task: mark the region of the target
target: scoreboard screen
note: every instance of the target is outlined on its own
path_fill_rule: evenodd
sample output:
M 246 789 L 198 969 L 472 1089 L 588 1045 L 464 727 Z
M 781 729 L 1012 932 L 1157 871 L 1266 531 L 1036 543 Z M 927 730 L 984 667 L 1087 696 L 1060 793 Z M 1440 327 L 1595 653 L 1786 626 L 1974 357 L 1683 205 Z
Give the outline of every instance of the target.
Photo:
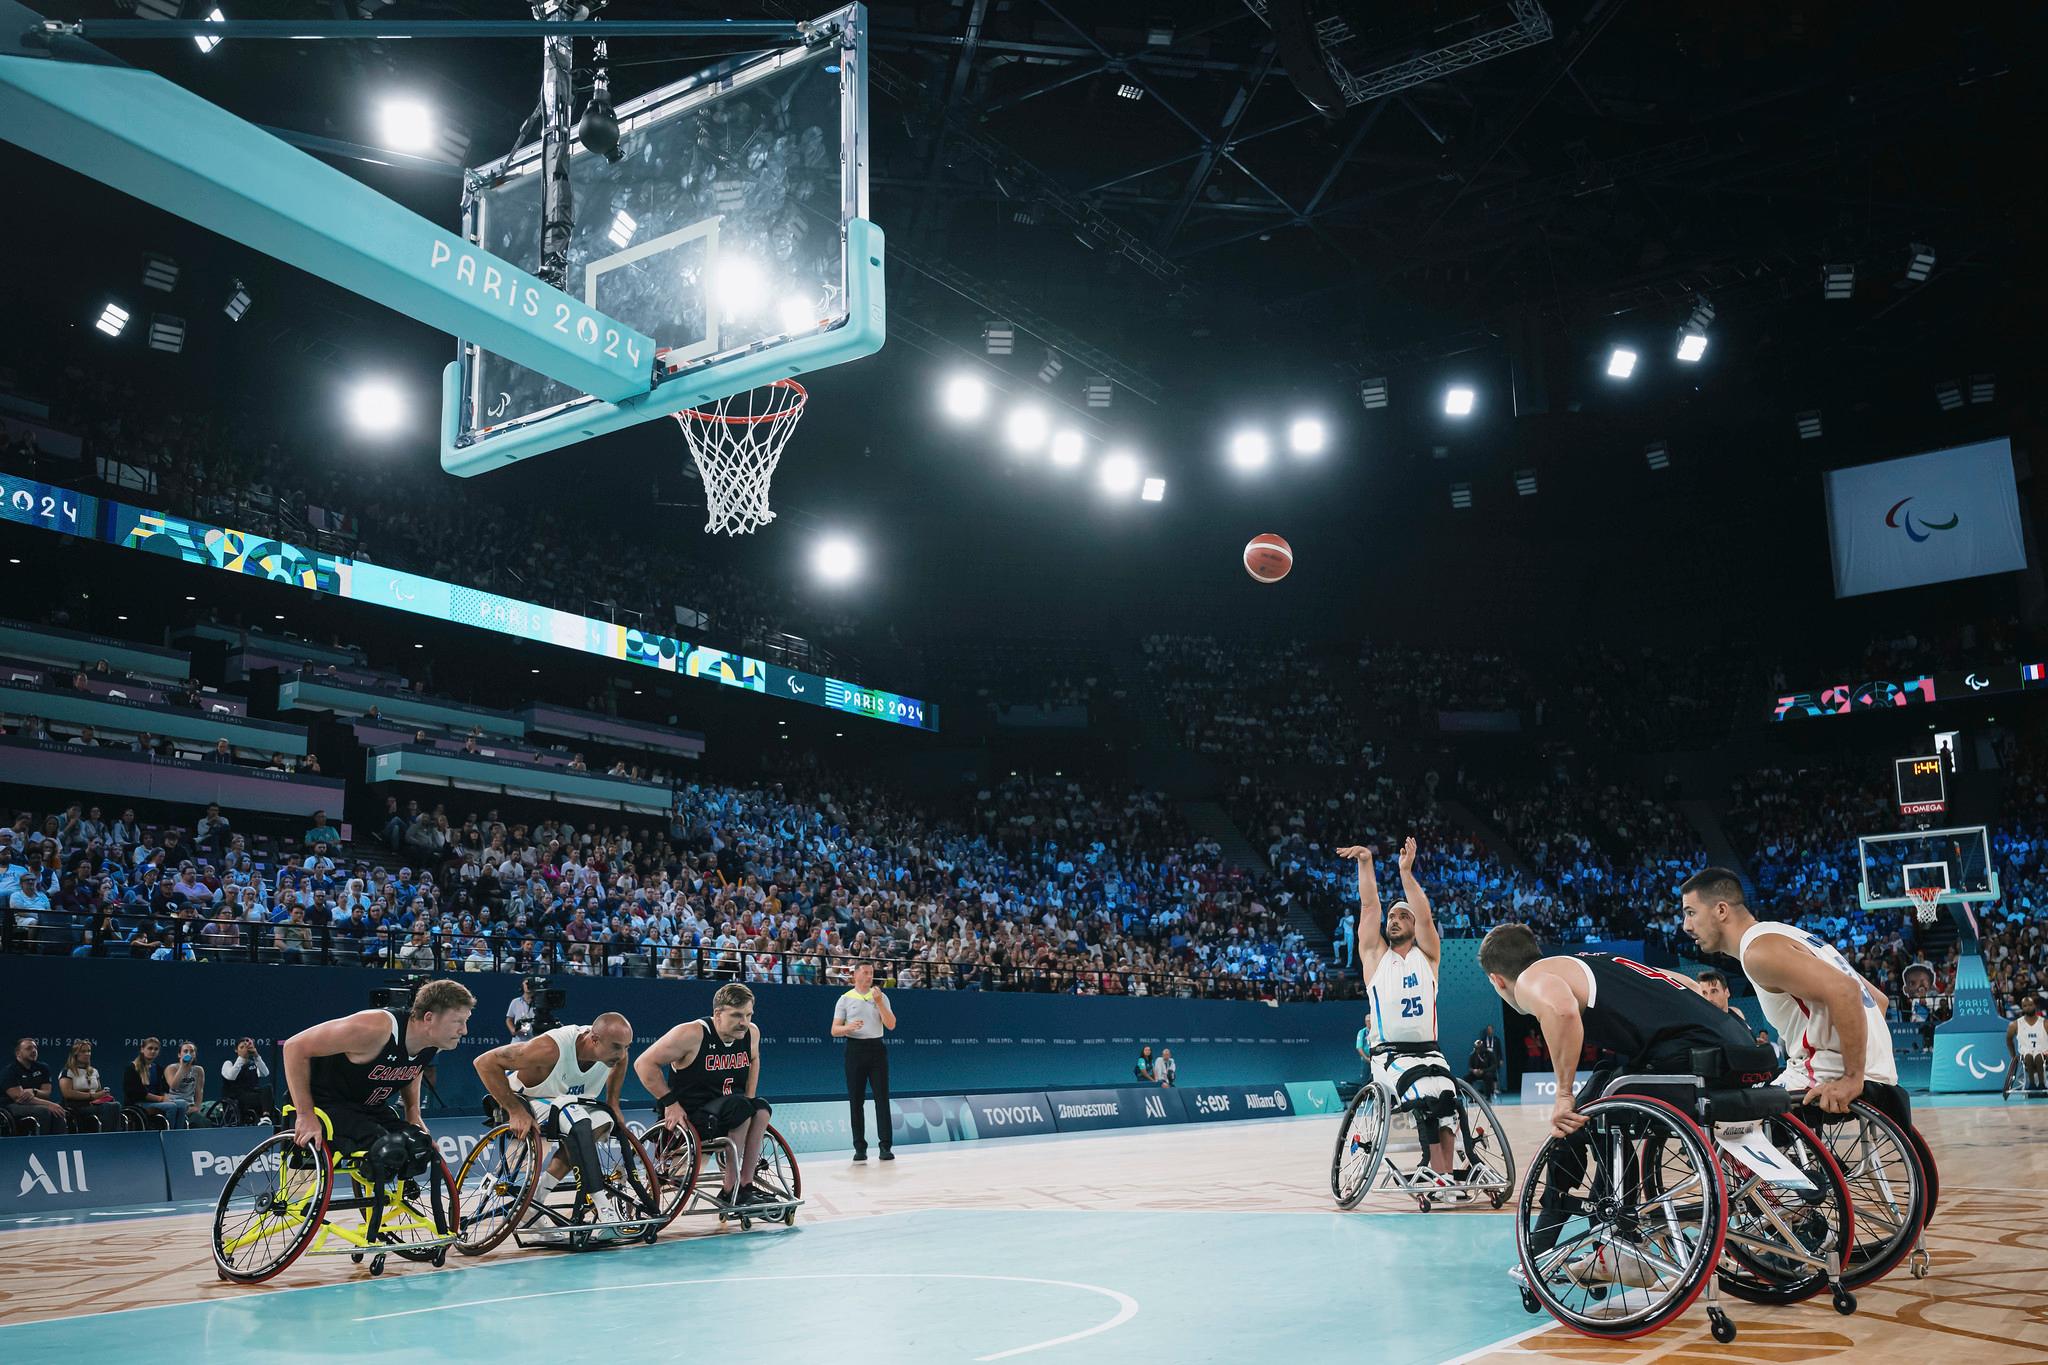
M 1944 762 L 1938 754 L 1895 759 L 1895 775 L 1899 809 L 1902 815 L 1939 814 L 1946 809 Z

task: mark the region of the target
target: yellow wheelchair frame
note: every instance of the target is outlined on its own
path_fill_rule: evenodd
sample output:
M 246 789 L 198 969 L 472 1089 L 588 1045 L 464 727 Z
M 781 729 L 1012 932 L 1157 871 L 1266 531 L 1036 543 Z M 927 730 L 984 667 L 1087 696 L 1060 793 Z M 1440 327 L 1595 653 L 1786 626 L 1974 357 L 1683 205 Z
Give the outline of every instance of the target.
M 283 1109 L 284 1127 L 257 1145 L 236 1167 L 217 1202 L 212 1233 L 212 1254 L 219 1279 L 256 1284 L 278 1275 L 302 1255 L 348 1255 L 358 1264 L 369 1258 L 371 1275 L 382 1274 L 388 1254 L 441 1266 L 460 1234 L 457 1188 L 438 1152 L 426 1175 L 377 1182 L 362 1169 L 366 1152 L 333 1153 L 333 1123 L 325 1111 L 315 1110 L 325 1136 L 311 1150 L 296 1143 L 291 1131 L 291 1107 Z M 445 1194 L 445 1210 L 434 1210 L 431 1194 L 419 1185 L 439 1179 Z M 336 1222 L 335 1213 L 358 1213 L 358 1222 Z M 348 1179 L 350 1190 L 336 1198 L 341 1177 Z

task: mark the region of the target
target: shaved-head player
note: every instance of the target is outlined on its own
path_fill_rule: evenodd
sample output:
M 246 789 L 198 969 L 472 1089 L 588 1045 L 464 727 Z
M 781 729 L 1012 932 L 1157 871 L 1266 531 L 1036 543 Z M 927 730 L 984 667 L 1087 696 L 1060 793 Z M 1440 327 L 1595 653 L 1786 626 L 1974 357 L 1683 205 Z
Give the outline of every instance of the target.
M 633 1033 L 629 1021 L 617 1012 L 606 1012 L 586 1026 L 566 1025 L 486 1051 L 473 1064 L 488 1093 L 504 1112 L 513 1135 L 522 1140 L 538 1126 L 549 1138 L 564 1139 L 576 1123 L 589 1124 L 594 1139 L 625 1123 L 619 1105 Z M 542 1201 L 569 1170 L 568 1145 L 558 1140 L 550 1149 L 551 1160 L 541 1177 L 534 1199 Z M 603 1109 L 594 1113 L 583 1101 L 602 1101 Z

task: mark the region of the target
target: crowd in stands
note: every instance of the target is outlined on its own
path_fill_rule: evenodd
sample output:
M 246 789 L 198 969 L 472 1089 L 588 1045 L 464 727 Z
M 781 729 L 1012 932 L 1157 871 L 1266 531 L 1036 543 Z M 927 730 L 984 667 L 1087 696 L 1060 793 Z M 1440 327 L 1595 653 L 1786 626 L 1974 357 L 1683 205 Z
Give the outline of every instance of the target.
M 1355 682 L 1341 675 L 1337 665 L 1301 642 L 1277 642 L 1248 646 L 1207 636 L 1154 634 L 1142 641 L 1147 692 L 1163 709 L 1174 738 L 1186 749 L 1242 766 L 1266 766 L 1283 762 L 1346 767 L 1361 759 L 1366 735 L 1353 708 L 1342 699 Z

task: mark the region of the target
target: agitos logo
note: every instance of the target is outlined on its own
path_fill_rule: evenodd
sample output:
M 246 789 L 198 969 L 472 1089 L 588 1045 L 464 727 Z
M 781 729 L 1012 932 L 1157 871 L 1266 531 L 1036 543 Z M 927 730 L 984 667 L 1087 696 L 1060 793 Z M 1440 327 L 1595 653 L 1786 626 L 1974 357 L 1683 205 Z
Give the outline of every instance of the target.
M 1918 521 L 1916 529 L 1914 514 L 1909 511 L 1901 512 L 1914 499 L 1912 495 L 1900 500 L 1891 507 L 1884 518 L 1885 526 L 1895 529 L 1903 529 L 1912 542 L 1924 542 L 1930 538 L 1927 532 L 1954 530 L 1959 525 L 1959 515 L 1952 512 L 1946 522 Z

